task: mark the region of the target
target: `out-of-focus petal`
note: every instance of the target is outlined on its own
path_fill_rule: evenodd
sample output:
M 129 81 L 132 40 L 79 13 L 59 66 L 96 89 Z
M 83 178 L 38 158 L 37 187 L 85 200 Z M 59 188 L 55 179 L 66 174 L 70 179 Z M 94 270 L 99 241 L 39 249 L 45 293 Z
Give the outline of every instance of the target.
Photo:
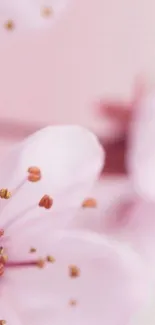
M 103 151 L 95 135 L 83 128 L 78 126 L 55 126 L 53 127 L 48 127 L 39 131 L 17 146 L 3 162 L 1 166 L 0 184 L 1 188 L 7 188 L 13 192 L 11 199 L 1 201 L 1 227 L 7 226 L 8 222 L 18 219 L 20 221 L 30 218 L 34 218 L 41 215 L 45 217 L 53 214 L 58 211 L 62 214 L 61 226 L 63 223 L 63 217 L 68 209 L 72 210 L 72 216 L 74 217 L 75 210 L 80 207 L 83 201 L 90 191 L 102 168 L 104 157 Z M 36 166 L 40 168 L 42 177 L 40 181 L 36 182 L 30 182 L 26 179 L 28 175 L 27 171 L 30 166 Z M 53 201 L 52 209 L 46 209 L 38 206 L 40 199 L 45 195 L 50 195 Z
M 129 138 L 129 149 L 127 157 L 127 161 L 136 192 L 143 197 L 155 200 L 155 94 L 151 93 L 141 100 L 141 101 L 135 112 L 135 114 L 131 128 Z
M 105 236 L 100 236 L 92 232 L 62 231 L 51 233 L 49 235 L 49 225 L 42 227 L 25 227 L 25 230 L 16 237 L 11 239 L 9 253 L 10 258 L 21 260 L 51 255 L 55 258 L 55 262 L 50 264 L 43 269 L 31 268 L 22 268 L 8 269 L 5 276 L 4 280 L 7 284 L 4 289 L 12 300 L 16 300 L 18 307 L 20 316 L 22 320 L 22 324 L 40 325 L 44 324 L 68 325 L 77 324 L 86 325 L 104 325 L 122 325 L 127 324 L 131 316 L 143 301 L 146 293 L 145 270 L 144 265 L 136 254 L 127 247 L 109 239 Z M 70 265 L 75 265 L 79 270 L 78 275 L 74 277 L 70 277 L 69 268 Z M 32 254 L 29 253 L 29 245 L 36 248 L 36 253 Z
M 109 227 L 110 233 L 118 239 L 128 242 L 132 247 L 136 251 L 140 254 L 148 268 L 149 272 L 149 276 L 151 283 L 151 287 L 150 294 L 147 301 L 145 305 L 135 316 L 129 325 L 154 325 L 155 321 L 155 257 L 155 253 L 154 249 L 155 245 L 155 203 L 152 203 L 140 200 L 141 201 L 129 202 L 115 211 L 115 215 L 111 216 L 111 220 L 109 220 Z
M 11 4 L 9 0 L 0 0 L 0 32 L 6 32 L 6 31 L 10 32 L 18 33 L 23 30 L 30 29 L 43 28 L 50 27 L 55 21 L 68 4 L 68 0 L 23 0 L 18 1 L 18 0 L 11 0 Z
M 9 297 L 7 299 L 4 294 L 3 297 L 1 294 L 0 303 L 0 321 L 5 321 L 7 325 L 22 325 L 22 323 L 19 318 L 18 316 L 19 316 L 16 311 L 16 302 L 11 301 Z
M 154 219 L 155 211 L 155 204 L 153 203 L 143 201 L 139 200 L 141 201 L 130 202 L 129 205 L 126 204 L 123 209 L 121 207 L 116 211 L 114 216 L 112 216 L 111 221 L 109 217 L 109 230 L 111 224 L 111 230 L 115 230 L 114 231 L 117 237 L 122 238 L 128 242 L 142 257 L 154 275 L 155 271 L 155 254 L 154 250 L 155 242 L 155 217 Z
M 129 325 L 154 325 L 155 323 L 155 282 L 154 285 L 152 287 L 152 292 L 145 307 L 137 313 L 136 314 L 131 321 Z

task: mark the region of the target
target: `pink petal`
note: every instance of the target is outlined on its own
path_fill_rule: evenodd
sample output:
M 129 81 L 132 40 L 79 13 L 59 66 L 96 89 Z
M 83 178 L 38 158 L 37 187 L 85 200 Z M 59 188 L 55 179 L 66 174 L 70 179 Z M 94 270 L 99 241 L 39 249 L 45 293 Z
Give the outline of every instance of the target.
M 0 321 L 2 320 L 6 321 L 6 324 L 9 325 L 22 325 L 22 323 L 18 317 L 19 316 L 16 312 L 16 305 L 15 301 L 11 301 L 9 297 L 7 299 L 4 294 L 3 297 L 1 294 L 0 303 Z
M 155 323 L 155 290 L 155 286 L 153 286 L 152 294 L 151 294 L 149 299 L 144 309 L 139 312 L 135 316 L 130 324 L 131 325 L 154 325 Z
M 137 255 L 127 247 L 111 240 L 105 236 L 101 237 L 95 233 L 71 231 L 60 231 L 49 234 L 49 225 L 47 224 L 45 228 L 39 227 L 37 229 L 32 227 L 23 229 L 23 232 L 14 237 L 10 243 L 10 258 L 15 258 L 19 260 L 30 259 L 29 248 L 31 245 L 37 249 L 37 252 L 33 254 L 33 258 L 49 255 L 53 255 L 56 259 L 55 263 L 50 264 L 42 270 L 36 268 L 28 269 L 17 268 L 13 269 L 9 268 L 4 279 L 3 286 L 4 290 L 8 295 L 12 301 L 16 300 L 22 322 L 22 324 L 41 325 L 44 323 L 47 325 L 54 323 L 56 325 L 79 325 L 97 325 L 122 325 L 127 324 L 131 316 L 143 301 L 146 293 L 145 273 L 143 264 Z M 68 266 L 74 264 L 80 269 L 80 275 L 76 278 L 70 278 L 68 271 Z M 77 302 L 77 306 L 70 306 L 69 301 L 74 298 Z
M 155 243 L 155 203 L 152 203 L 140 200 L 140 201 L 131 202 L 127 209 L 123 209 L 118 209 L 115 214 L 115 218 L 112 217 L 111 222 L 109 216 L 109 226 L 111 223 L 111 227 L 115 232 L 116 236 L 120 238 L 124 238 L 142 257 L 147 265 L 153 273 L 154 276 L 155 268 L 155 253 L 154 249 Z M 122 210 L 123 214 L 121 216 L 121 210 Z
M 155 321 L 155 249 L 154 251 L 155 243 L 155 203 L 152 203 L 140 200 L 141 201 L 130 202 L 127 209 L 127 203 L 123 206 L 118 209 L 113 216 L 109 217 L 109 229 L 111 234 L 115 235 L 117 239 L 122 240 L 122 239 L 129 243 L 134 249 L 136 251 L 140 254 L 148 268 L 149 272 L 149 278 L 151 282 L 151 287 L 150 294 L 147 300 L 146 304 L 142 310 L 140 310 L 134 318 L 130 325 L 154 325 Z M 124 213 L 122 215 L 123 209 Z
M 22 30 L 29 29 L 43 28 L 50 27 L 60 15 L 62 10 L 67 6 L 69 0 L 50 0 L 46 1 L 42 0 L 24 0 L 16 1 L 18 0 L 13 0 L 11 4 L 9 0 L 1 0 L 0 5 L 0 16 L 1 32 L 5 33 L 8 32 L 12 32 L 15 34 L 21 32 Z M 7 29 L 6 25 L 8 21 L 13 21 L 13 29 Z M 47 8 L 51 9 L 51 13 L 44 13 Z
M 15 147 L 7 158 L 1 165 L 1 173 L 0 180 L 1 188 L 7 188 L 11 191 L 17 189 L 10 200 L 3 200 L 4 210 L 2 204 L 1 217 L 1 227 L 6 227 L 10 223 L 17 219 L 20 221 L 38 217 L 39 216 L 55 215 L 55 213 L 61 214 L 61 226 L 63 223 L 63 217 L 68 209 L 72 211 L 72 215 L 74 218 L 75 211 L 81 204 L 90 191 L 101 170 L 103 164 L 104 154 L 100 145 L 96 137 L 86 129 L 76 126 L 55 126 L 53 127 L 48 127 L 36 133 L 20 144 Z M 41 181 L 33 183 L 26 180 L 27 176 L 27 171 L 30 166 L 36 166 L 40 168 L 42 176 Z M 47 210 L 38 206 L 40 199 L 46 194 L 51 196 L 53 200 L 53 205 L 51 209 Z M 25 183 L 18 189 L 19 186 L 25 179 Z M 65 225 L 67 219 L 64 217 Z
M 71 226 L 75 228 L 79 228 L 92 230 L 101 233 L 106 228 L 104 228 L 107 223 L 107 218 L 109 221 L 109 216 L 118 203 L 128 199 L 133 195 L 133 190 L 130 185 L 130 182 L 126 178 L 122 177 L 107 177 L 109 178 L 104 178 L 96 183 L 94 187 L 89 196 L 90 198 L 94 198 L 96 201 L 96 208 L 81 208 L 78 212 L 76 217 L 72 221 Z
M 130 139 L 129 137 L 130 145 L 127 160 L 128 158 L 128 164 L 132 177 L 134 186 L 137 193 L 142 196 L 154 200 L 155 198 L 155 137 L 155 93 L 151 93 L 146 96 L 142 100 L 136 112 L 134 120 L 131 126 Z

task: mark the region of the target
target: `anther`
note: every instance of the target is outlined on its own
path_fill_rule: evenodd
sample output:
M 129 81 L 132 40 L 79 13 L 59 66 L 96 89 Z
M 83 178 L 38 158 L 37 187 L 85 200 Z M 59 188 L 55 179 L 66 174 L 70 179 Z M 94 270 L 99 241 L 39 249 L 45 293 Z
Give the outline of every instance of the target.
M 85 202 L 82 203 L 82 207 L 85 208 L 96 208 L 97 207 L 97 203 L 95 199 L 93 198 L 89 198 L 83 201 Z
M 53 13 L 52 7 L 44 7 L 43 9 L 42 7 L 41 14 L 42 16 L 48 18 L 49 16 L 50 18 Z
M 41 173 L 40 169 L 39 168 L 35 166 L 32 166 L 28 168 L 28 173 L 37 174 L 35 175 L 40 175 Z
M 42 207 L 44 207 L 46 209 L 50 209 L 51 208 L 53 204 L 53 200 L 50 196 L 46 195 L 44 195 L 39 202 L 39 206 Z
M 4 230 L 2 229 L 0 229 L 0 236 L 1 238 L 4 234 Z
M 69 302 L 70 306 L 76 306 L 77 305 L 77 301 L 75 299 L 71 299 Z
M 70 277 L 75 278 L 79 276 L 80 274 L 80 270 L 77 266 L 73 265 L 69 266 L 69 273 Z
M 0 325 L 6 325 L 7 324 L 5 320 L 0 320 Z
M 39 168 L 34 166 L 31 167 L 30 168 L 29 166 L 28 171 L 29 176 L 28 174 L 28 180 L 31 182 L 36 182 L 40 180 L 41 178 L 41 172 Z
M 6 21 L 6 24 L 5 22 L 4 27 L 8 30 L 13 30 L 15 26 L 14 22 L 12 21 L 14 20 L 9 19 L 11 20 Z
M 55 262 L 55 258 L 52 256 L 47 256 L 47 262 L 54 263 Z
M 45 265 L 45 260 L 41 259 L 39 259 L 36 264 L 38 264 L 36 265 L 40 268 L 43 268 Z
M 4 251 L 4 249 L 1 245 L 0 250 L 0 256 L 3 255 Z
M 30 253 L 35 253 L 37 251 L 36 248 L 32 247 L 31 249 L 30 247 Z
M 5 199 L 9 199 L 11 196 L 11 192 L 7 191 L 9 190 L 7 189 L 2 188 L 1 190 L 0 188 L 0 198 Z

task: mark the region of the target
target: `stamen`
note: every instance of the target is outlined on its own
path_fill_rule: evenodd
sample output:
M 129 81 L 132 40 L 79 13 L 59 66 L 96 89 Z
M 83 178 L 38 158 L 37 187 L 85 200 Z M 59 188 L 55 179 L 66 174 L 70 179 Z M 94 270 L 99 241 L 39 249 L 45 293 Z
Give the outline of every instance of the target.
M 55 262 L 55 258 L 52 256 L 47 256 L 47 262 L 54 263 Z
M 41 172 L 39 168 L 37 167 L 32 167 L 34 166 L 28 168 L 28 170 L 29 175 L 28 176 L 28 180 L 31 182 L 36 182 L 40 180 L 41 178 Z
M 73 265 L 69 266 L 69 273 L 70 277 L 75 278 L 79 276 L 80 274 L 80 270 L 77 266 Z
M 0 198 L 7 199 L 15 197 L 15 196 L 18 192 L 25 184 L 28 181 L 32 182 L 36 182 L 40 180 L 41 178 L 41 172 L 39 168 L 37 167 L 29 167 L 27 171 L 28 172 L 28 176 L 27 176 L 18 184 L 16 188 L 14 188 L 11 192 L 6 189 L 1 189 L 0 192 Z M 6 206 L 7 205 L 4 205 L 1 210 L 1 214 L 2 213 Z
M 12 196 L 14 196 L 19 190 L 20 189 L 24 186 L 27 181 L 27 180 L 31 182 L 36 182 L 40 180 L 41 178 L 41 172 L 39 168 L 37 167 L 29 167 L 27 171 L 28 172 L 28 176 L 25 177 L 13 191 L 12 189 Z
M 6 325 L 7 324 L 5 320 L 0 320 L 0 325 Z
M 41 175 L 41 172 L 39 168 L 35 166 L 32 166 L 28 168 L 28 173 L 32 174 Z
M 5 199 L 9 199 L 11 196 L 11 192 L 7 191 L 9 190 L 7 189 L 2 188 L 1 190 L 0 188 L 0 198 Z
M 37 259 L 39 260 L 27 261 L 17 262 L 11 261 L 13 262 L 9 261 L 10 262 L 6 263 L 6 267 L 13 267 L 11 268 L 16 267 L 32 267 L 37 266 L 35 267 L 43 268 L 45 265 L 45 259 Z
M 39 202 L 39 206 L 42 207 L 44 207 L 46 209 L 50 209 L 52 207 L 53 203 L 53 199 L 48 195 L 44 195 Z
M 82 203 L 82 207 L 85 208 L 96 208 L 97 206 L 97 201 L 93 198 L 89 198 L 83 201 L 85 202 Z

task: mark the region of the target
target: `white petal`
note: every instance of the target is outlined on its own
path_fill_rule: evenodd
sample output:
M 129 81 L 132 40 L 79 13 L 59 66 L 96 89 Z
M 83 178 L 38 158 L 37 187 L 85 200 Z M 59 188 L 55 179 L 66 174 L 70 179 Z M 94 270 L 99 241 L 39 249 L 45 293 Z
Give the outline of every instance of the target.
M 35 268 L 25 269 L 21 268 L 9 269 L 6 275 L 6 283 L 5 290 L 11 299 L 16 300 L 23 324 L 40 325 L 44 323 L 48 325 L 53 322 L 56 325 L 70 325 L 75 324 L 88 325 L 101 325 L 105 322 L 106 325 L 127 324 L 129 319 L 139 305 L 143 301 L 146 291 L 143 265 L 137 255 L 128 248 L 110 240 L 106 237 L 100 237 L 94 233 L 61 231 L 50 234 L 48 225 L 45 227 L 41 227 L 36 230 L 32 227 L 23 229 L 23 232 L 17 237 L 12 238 L 10 254 L 10 258 L 16 257 L 16 260 L 30 259 L 29 245 L 36 247 L 37 251 L 31 258 L 52 254 L 56 260 L 54 264 L 50 264 L 44 269 L 39 270 Z M 69 276 L 68 267 L 73 264 L 80 268 L 80 276 L 74 279 Z M 77 306 L 72 307 L 68 304 L 71 298 L 77 300 Z
M 140 106 L 137 109 L 134 120 L 131 126 L 131 130 L 130 149 L 128 153 L 128 164 L 130 172 L 131 172 L 136 192 L 143 197 L 155 200 L 155 94 L 153 92 L 141 100 Z
M 14 33 L 19 32 L 24 29 L 28 29 L 43 28 L 50 27 L 67 5 L 69 1 L 67 0 L 19 0 L 21 1 L 15 0 L 10 1 L 8 0 L 0 0 L 0 30 L 6 32 L 6 25 L 9 20 L 13 21 L 14 27 L 12 30 Z M 12 31 L 9 28 L 8 31 Z
M 87 130 L 81 127 L 75 126 L 56 126 L 54 127 L 48 127 L 36 133 L 15 148 L 1 165 L 1 169 L 0 184 L 1 188 L 7 188 L 10 190 L 17 188 L 22 181 L 27 178 L 27 169 L 31 166 L 38 166 L 41 170 L 42 178 L 39 182 L 33 183 L 26 180 L 23 186 L 15 192 L 11 199 L 1 202 L 5 204 L 3 211 L 0 211 L 1 215 L 1 226 L 7 226 L 8 222 L 18 219 L 20 222 L 28 218 L 35 218 L 41 215 L 49 216 L 55 215 L 55 212 L 59 212 L 61 216 L 61 226 L 66 219 L 64 215 L 68 214 L 68 209 L 72 211 L 73 218 L 77 208 L 81 206 L 82 202 L 88 194 L 94 183 L 102 167 L 104 155 L 102 150 L 95 136 Z M 53 200 L 53 205 L 51 209 L 47 210 L 38 206 L 39 201 L 45 194 L 50 195 Z M 29 209 L 28 213 L 23 213 Z

